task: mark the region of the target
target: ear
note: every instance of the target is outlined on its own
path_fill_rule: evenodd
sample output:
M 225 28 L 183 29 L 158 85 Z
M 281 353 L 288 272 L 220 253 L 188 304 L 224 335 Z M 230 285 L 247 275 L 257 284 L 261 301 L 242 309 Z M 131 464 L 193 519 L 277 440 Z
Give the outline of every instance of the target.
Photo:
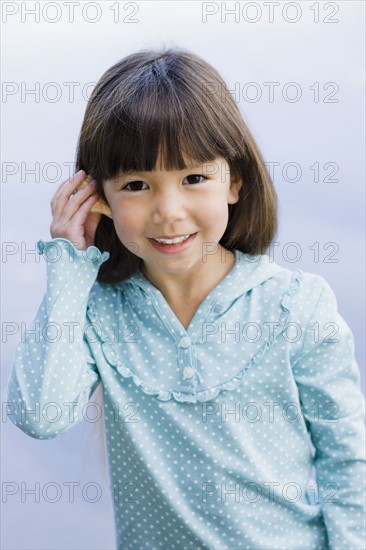
M 239 198 L 239 192 L 242 186 L 242 182 L 241 178 L 236 180 L 232 180 L 230 184 L 230 188 L 228 194 L 228 204 L 234 204 L 238 202 Z

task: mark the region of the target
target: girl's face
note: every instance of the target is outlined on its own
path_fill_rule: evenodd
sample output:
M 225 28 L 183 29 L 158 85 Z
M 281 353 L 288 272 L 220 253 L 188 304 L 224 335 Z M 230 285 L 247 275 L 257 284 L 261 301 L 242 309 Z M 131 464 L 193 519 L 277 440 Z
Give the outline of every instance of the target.
M 123 173 L 116 178 L 104 181 L 104 191 L 111 209 L 116 232 L 121 242 L 132 252 L 143 260 L 145 272 L 155 279 L 163 272 L 167 274 L 182 274 L 190 271 L 193 275 L 196 268 L 214 254 L 219 257 L 222 247 L 217 244 L 225 232 L 228 221 L 228 204 L 233 204 L 238 201 L 241 182 L 230 183 L 230 166 L 224 158 L 219 157 L 214 160 L 183 170 L 139 172 L 127 174 Z M 192 235 L 185 243 L 170 246 L 157 243 L 153 239 Z

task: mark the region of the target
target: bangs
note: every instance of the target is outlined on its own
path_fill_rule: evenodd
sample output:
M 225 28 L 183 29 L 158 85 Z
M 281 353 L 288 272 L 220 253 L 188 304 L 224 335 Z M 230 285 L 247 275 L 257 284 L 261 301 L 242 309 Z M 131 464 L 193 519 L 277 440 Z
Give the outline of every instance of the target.
M 182 170 L 201 163 L 213 160 L 217 157 L 232 158 L 237 154 L 237 141 L 228 139 L 226 128 L 228 123 L 227 110 L 217 97 L 213 95 L 209 103 L 203 93 L 204 79 L 198 78 L 197 72 L 183 73 L 175 72 L 159 60 L 154 63 L 142 66 L 134 74 L 115 80 L 114 86 L 110 80 L 92 94 L 90 105 L 94 108 L 92 120 L 96 121 L 95 127 L 87 132 L 85 136 L 87 143 L 83 143 L 83 149 L 88 151 L 89 158 L 85 160 L 95 178 L 101 180 L 115 178 L 120 172 L 151 171 L 155 169 Z

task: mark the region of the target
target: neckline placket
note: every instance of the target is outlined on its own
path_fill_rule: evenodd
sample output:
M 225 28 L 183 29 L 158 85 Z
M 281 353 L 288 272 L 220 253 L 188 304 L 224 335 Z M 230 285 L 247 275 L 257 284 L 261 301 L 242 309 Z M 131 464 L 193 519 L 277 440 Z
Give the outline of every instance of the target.
M 220 297 L 227 295 L 227 284 L 237 273 L 240 267 L 239 263 L 242 253 L 235 249 L 235 262 L 231 270 L 225 276 L 209 293 L 202 301 L 195 312 L 191 320 L 187 329 L 183 326 L 161 291 L 146 278 L 140 270 L 133 275 L 134 282 L 139 282 L 148 295 L 148 305 L 152 304 L 165 326 L 178 342 L 183 338 L 190 338 L 193 345 L 202 332 L 202 324 L 206 323 L 217 303 L 220 308 Z M 138 297 L 146 303 L 146 297 L 141 292 Z

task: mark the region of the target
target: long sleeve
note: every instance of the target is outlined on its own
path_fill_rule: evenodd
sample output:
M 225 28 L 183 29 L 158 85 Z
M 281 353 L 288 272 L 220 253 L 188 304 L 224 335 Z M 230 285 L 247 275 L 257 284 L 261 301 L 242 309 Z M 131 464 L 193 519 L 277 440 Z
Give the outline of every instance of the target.
M 314 462 L 316 473 L 315 500 L 321 504 L 329 541 L 329 549 L 365 549 L 365 529 L 365 400 L 361 390 L 359 369 L 354 356 L 354 342 L 352 332 L 337 310 L 337 303 L 332 289 L 324 279 L 319 277 L 321 288 L 316 305 L 307 328 L 301 356 L 292 367 L 298 388 L 304 418 L 315 449 Z
M 68 239 L 56 238 L 46 242 L 40 240 L 37 244 L 39 254 L 43 254 L 47 267 L 47 288 L 33 322 L 23 332 L 17 346 L 15 357 L 8 383 L 7 415 L 15 425 L 31 437 L 42 439 L 49 439 L 60 435 L 81 421 L 83 410 L 101 379 L 86 338 L 88 327 L 85 319 L 89 293 L 96 279 L 100 265 L 110 256 L 108 252 L 101 253 L 97 247 L 91 246 L 85 251 L 78 251 Z

